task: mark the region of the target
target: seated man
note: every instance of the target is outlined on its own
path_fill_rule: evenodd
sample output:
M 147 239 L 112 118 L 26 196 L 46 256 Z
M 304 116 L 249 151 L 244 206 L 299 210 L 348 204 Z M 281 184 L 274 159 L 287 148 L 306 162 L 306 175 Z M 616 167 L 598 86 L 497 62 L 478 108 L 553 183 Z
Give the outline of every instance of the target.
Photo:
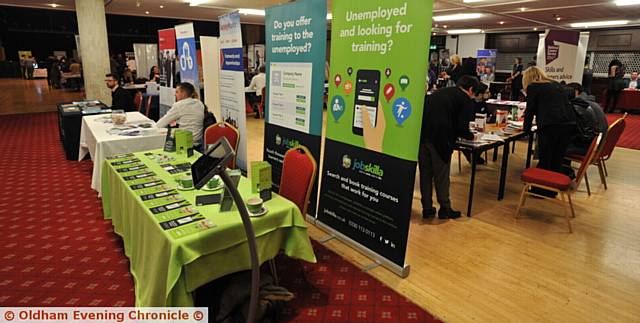
M 638 80 L 638 72 L 636 71 L 632 71 L 629 79 L 625 79 L 625 88 L 640 90 L 640 80 Z
M 595 115 L 597 124 L 596 128 L 599 133 L 606 134 L 608 127 L 608 121 L 604 112 L 602 108 L 596 101 L 595 96 L 587 94 L 583 87 L 578 83 L 569 83 L 567 86 L 573 89 L 574 91 L 575 98 L 578 98 L 587 102 L 592 109 Z
M 105 82 L 107 86 L 112 92 L 112 109 L 122 109 L 126 112 L 131 112 L 136 111 L 134 103 L 133 97 L 130 92 L 120 87 L 118 83 L 117 77 L 113 74 L 106 74 Z
M 602 132 L 602 127 L 606 127 L 607 123 L 606 117 L 604 117 L 604 113 L 599 113 L 603 116 L 598 116 L 597 110 L 602 110 L 598 107 L 594 107 L 586 100 L 579 96 L 582 91 L 580 84 L 574 83 L 570 83 L 565 89 L 576 114 L 578 133 L 571 142 L 566 152 L 566 156 L 577 155 L 582 156 L 586 154 L 589 147 L 593 139 L 597 134 Z M 569 167 L 571 163 L 565 162 L 565 173 L 573 178 L 574 174 L 573 170 Z
M 257 104 L 259 104 L 262 98 L 262 91 L 266 85 L 266 81 L 265 66 L 261 65 L 259 68 L 259 73 L 252 78 L 250 83 L 246 90 L 251 91 L 255 91 L 255 95 L 250 95 L 250 101 L 254 110 L 256 113 L 256 118 L 260 118 L 259 112 L 256 107 Z
M 193 85 L 187 82 L 177 84 L 175 93 L 176 101 L 169 110 L 156 124 L 158 128 L 163 128 L 173 123 L 177 123 L 180 128 L 191 132 L 194 145 L 197 150 L 202 143 L 205 109 L 204 105 L 198 98 L 198 94 Z

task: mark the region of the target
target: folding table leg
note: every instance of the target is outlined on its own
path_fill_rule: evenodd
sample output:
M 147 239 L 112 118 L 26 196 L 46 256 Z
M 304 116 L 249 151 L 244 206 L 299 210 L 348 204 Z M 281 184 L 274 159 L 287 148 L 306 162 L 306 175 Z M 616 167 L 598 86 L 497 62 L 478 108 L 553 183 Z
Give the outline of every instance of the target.
M 472 149 L 471 156 L 471 172 L 470 187 L 468 199 L 467 212 L 467 217 L 471 216 L 472 205 L 473 199 L 474 189 L 476 170 L 476 151 Z

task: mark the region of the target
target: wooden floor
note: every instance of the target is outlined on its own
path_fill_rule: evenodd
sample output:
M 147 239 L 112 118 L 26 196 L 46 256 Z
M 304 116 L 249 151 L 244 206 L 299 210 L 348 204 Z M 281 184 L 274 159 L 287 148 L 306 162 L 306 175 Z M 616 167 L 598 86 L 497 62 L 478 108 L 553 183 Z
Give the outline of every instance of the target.
M 419 189 L 416 182 L 407 258 L 407 263 L 411 265 L 411 275 L 404 280 L 383 268 L 373 269 L 371 274 L 440 318 L 449 322 L 640 322 L 640 172 L 638 166 L 640 151 L 618 148 L 609 164 L 608 191 L 600 185 L 596 168 L 589 169 L 593 195 L 588 198 L 583 185 L 574 198 L 577 215 L 572 221 L 574 233 L 568 234 L 561 207 L 539 200 L 529 200 L 520 219 L 514 220 L 513 215 L 521 187 L 519 175 L 524 166 L 525 143 L 518 143 L 516 155 L 511 154 L 505 199 L 496 201 L 499 170 L 499 162 L 479 167 L 474 207 L 474 217 L 445 221 L 423 221 L 420 217 Z M 37 81 L 0 80 L 1 113 L 35 112 L 55 109 L 55 102 L 74 99 L 78 93 L 50 92 Z M 452 198 L 454 207 L 464 211 L 466 207 L 470 167 L 463 160 L 463 171 L 459 175 L 455 157 L 452 169 Z M 263 121 L 248 116 L 249 160 L 262 160 Z M 326 245 L 360 267 L 370 264 L 370 260 L 339 241 L 331 240 Z M 310 225 L 311 237 L 318 239 L 327 234 Z
M 84 93 L 74 91 L 49 88 L 46 79 L 29 80 L 15 79 L 0 79 L 0 115 L 27 113 L 34 113 L 56 111 L 56 104 L 60 102 L 66 102 L 81 99 Z

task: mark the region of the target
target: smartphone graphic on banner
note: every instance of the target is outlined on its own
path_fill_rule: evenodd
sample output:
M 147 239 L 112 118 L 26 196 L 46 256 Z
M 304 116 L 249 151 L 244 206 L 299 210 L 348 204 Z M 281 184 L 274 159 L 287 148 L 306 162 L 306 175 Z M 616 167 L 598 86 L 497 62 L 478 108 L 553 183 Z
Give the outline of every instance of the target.
M 358 70 L 357 74 L 356 83 L 353 121 L 352 128 L 352 132 L 357 135 L 363 135 L 363 128 L 361 107 L 367 107 L 371 122 L 375 128 L 377 119 L 380 77 L 380 71 L 376 70 Z

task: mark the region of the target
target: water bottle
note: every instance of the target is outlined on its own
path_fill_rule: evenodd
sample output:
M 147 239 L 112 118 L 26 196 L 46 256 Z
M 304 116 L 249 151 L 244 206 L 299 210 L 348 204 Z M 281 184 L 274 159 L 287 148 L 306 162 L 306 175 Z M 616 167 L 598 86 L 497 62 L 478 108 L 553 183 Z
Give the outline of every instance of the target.
M 501 101 L 501 96 L 502 98 L 500 91 L 497 95 L 497 100 L 500 101 Z

